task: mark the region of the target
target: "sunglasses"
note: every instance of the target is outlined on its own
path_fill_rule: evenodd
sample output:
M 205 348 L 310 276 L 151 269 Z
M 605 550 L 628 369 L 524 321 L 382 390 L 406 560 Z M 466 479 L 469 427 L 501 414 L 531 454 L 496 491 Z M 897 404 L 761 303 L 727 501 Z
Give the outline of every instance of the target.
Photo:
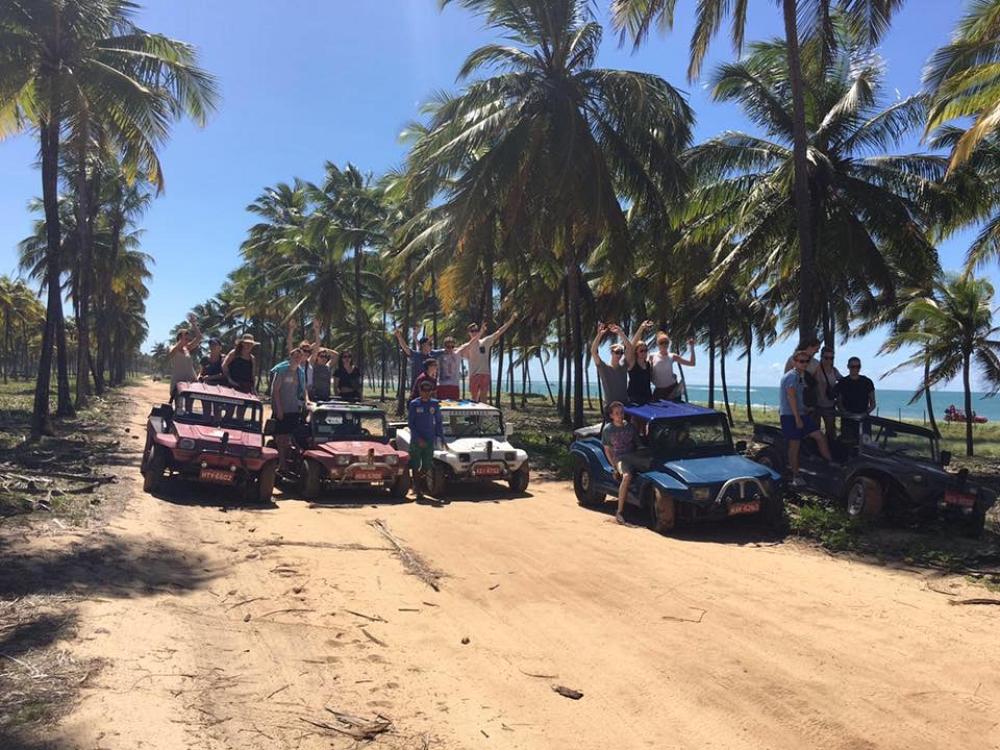
M 833 360 L 835 356 L 831 355 L 825 355 L 821 358 L 824 360 Z
M 808 359 L 796 359 L 795 362 L 798 363 L 803 364 L 807 364 L 811 361 Z
M 859 364 L 848 364 L 848 369 L 860 369 L 861 365 Z

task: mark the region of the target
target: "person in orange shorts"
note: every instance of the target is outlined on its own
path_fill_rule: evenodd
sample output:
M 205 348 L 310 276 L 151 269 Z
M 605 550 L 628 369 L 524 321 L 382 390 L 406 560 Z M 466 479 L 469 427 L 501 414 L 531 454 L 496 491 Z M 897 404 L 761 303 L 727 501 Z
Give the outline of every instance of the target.
M 485 400 L 489 397 L 490 387 L 490 376 L 491 348 L 494 342 L 504 334 L 513 324 L 518 317 L 515 313 L 508 321 L 492 334 L 485 335 L 485 324 L 470 323 L 467 328 L 470 339 L 456 351 L 469 362 L 469 387 L 471 400 L 480 402 Z

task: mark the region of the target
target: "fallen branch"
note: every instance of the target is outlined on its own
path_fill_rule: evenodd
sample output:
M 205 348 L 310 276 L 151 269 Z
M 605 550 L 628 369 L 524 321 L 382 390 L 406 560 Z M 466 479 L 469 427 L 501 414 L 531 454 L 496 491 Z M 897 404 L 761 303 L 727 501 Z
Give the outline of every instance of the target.
M 362 633 L 370 640 L 375 643 L 383 647 L 388 647 L 388 644 L 373 635 L 364 628 L 361 628 Z
M 362 618 L 371 622 L 378 622 L 385 623 L 388 621 L 378 615 L 372 616 L 359 612 L 349 609 L 344 608 L 344 611 L 351 614 Z
M 302 721 L 318 728 L 348 736 L 360 741 L 371 741 L 381 734 L 390 731 L 392 727 L 392 722 L 389 718 L 379 714 L 373 719 L 366 719 L 342 713 L 326 707 L 327 711 L 334 715 L 340 726 L 325 722 L 312 720 L 304 717 L 299 717 Z
M 266 599 L 268 597 L 254 597 L 252 598 L 246 599 L 239 602 L 233 604 L 228 607 L 227 606 L 227 610 L 231 610 L 250 603 L 257 601 Z
M 574 689 L 559 685 L 553 685 L 552 689 L 559 694 L 573 700 L 579 700 L 584 696 L 583 692 Z
M 969 598 L 971 599 L 957 600 L 949 600 L 949 605 L 1000 605 L 1000 599 L 992 598 Z
M 685 618 L 667 615 L 663 615 L 661 619 L 680 622 L 701 623 L 707 611 L 707 610 L 697 607 L 690 607 L 690 609 L 699 610 L 700 613 L 697 619 L 693 618 Z
M 392 544 L 400 558 L 406 571 L 417 577 L 438 593 L 440 590 L 437 574 L 428 567 L 426 563 L 412 550 L 404 546 L 391 532 L 384 521 L 379 519 L 367 522 L 372 526 L 388 541 Z
M 251 542 L 247 546 L 254 547 L 277 546 L 293 546 L 313 548 L 345 550 L 354 551 L 393 551 L 392 547 L 376 547 L 368 546 L 356 543 L 338 543 L 316 542 L 293 541 L 279 540 L 267 540 L 269 541 Z
M 287 608 L 267 612 L 258 616 L 257 619 L 277 614 L 288 613 L 310 613 L 316 610 L 305 608 Z
M 535 678 L 550 679 L 554 679 L 558 677 L 558 674 L 550 674 L 532 673 L 524 671 L 519 669 L 520 672 L 526 676 Z

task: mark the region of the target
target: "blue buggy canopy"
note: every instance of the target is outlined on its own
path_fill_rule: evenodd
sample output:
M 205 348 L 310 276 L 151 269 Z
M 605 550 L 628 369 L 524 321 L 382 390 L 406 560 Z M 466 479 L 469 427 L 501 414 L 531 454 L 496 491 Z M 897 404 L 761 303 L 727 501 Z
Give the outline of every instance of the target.
M 695 416 L 700 416 L 718 414 L 715 410 L 693 404 L 669 401 L 656 401 L 640 406 L 625 406 L 625 415 L 636 417 L 646 421 L 657 419 L 684 418 Z

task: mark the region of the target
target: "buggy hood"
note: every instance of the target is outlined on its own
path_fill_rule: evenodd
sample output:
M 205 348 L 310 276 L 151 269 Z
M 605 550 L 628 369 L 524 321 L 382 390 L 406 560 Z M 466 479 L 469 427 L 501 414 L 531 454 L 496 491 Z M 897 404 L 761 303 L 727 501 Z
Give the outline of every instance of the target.
M 713 457 L 654 461 L 654 467 L 673 475 L 688 485 L 700 485 L 721 484 L 731 479 L 745 477 L 778 479 L 777 475 L 766 467 L 740 455 L 726 455 Z
M 224 434 L 228 433 L 228 445 L 242 445 L 252 447 L 262 447 L 264 438 L 260 434 L 231 428 L 202 425 L 187 424 L 175 421 L 174 426 L 179 438 L 189 438 L 207 443 L 220 443 Z

